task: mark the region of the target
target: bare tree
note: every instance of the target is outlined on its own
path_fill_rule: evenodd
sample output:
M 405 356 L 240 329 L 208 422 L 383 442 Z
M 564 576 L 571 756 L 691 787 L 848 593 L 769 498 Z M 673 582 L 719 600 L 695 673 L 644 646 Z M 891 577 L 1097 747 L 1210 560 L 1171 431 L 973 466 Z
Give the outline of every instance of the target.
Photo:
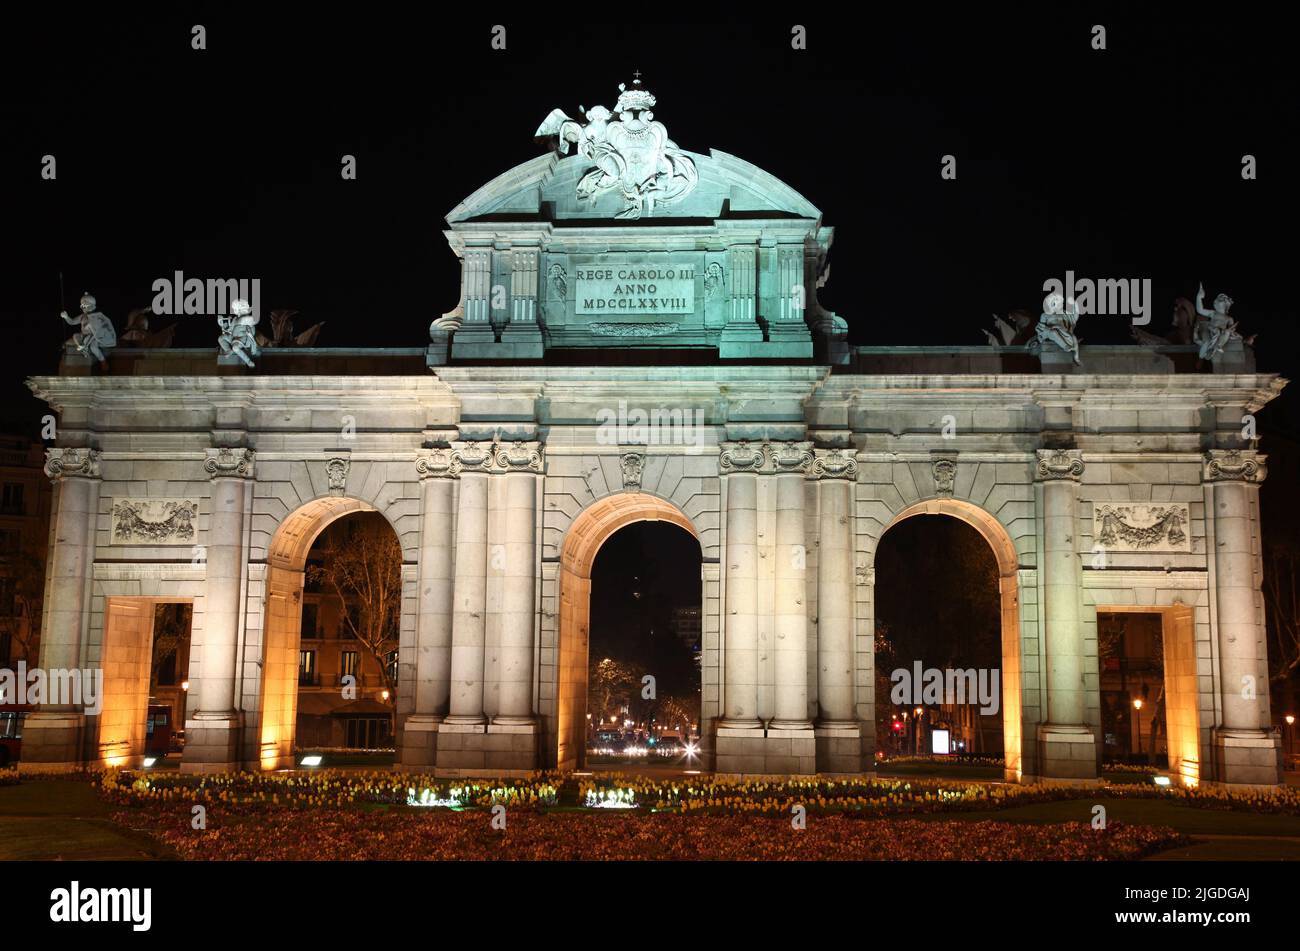
M 5 558 L 5 575 L 11 580 L 14 604 L 12 616 L 0 617 L 0 632 L 7 633 L 11 636 L 13 659 L 35 663 L 37 659 L 43 611 L 44 581 L 44 563 L 30 554 L 20 552 Z
M 375 659 L 393 703 L 389 711 L 390 723 L 395 709 L 396 687 L 387 657 L 398 645 L 402 586 L 401 577 L 402 551 L 393 530 L 379 517 L 357 516 L 340 525 L 314 553 L 320 557 L 307 568 L 308 578 L 338 596 L 345 608 L 342 614 L 346 628 L 367 653 Z

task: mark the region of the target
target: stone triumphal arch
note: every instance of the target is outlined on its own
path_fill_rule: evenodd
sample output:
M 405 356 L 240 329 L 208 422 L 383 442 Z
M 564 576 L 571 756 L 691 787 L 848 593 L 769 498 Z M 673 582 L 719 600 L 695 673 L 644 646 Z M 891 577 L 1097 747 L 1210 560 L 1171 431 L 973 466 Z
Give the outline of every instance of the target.
M 293 763 L 296 659 L 304 556 L 329 522 L 355 511 L 380 512 L 401 542 L 403 591 L 396 705 L 400 764 L 470 774 L 572 766 L 583 712 L 590 566 L 603 541 L 621 525 L 650 518 L 676 523 L 698 540 L 702 561 L 702 766 L 726 773 L 860 772 L 872 768 L 875 745 L 875 547 L 890 526 L 921 513 L 954 516 L 977 529 L 995 554 L 1000 578 L 1007 770 L 1013 779 L 1092 780 L 1101 760 L 1097 611 L 1153 611 L 1163 621 L 1171 770 L 1185 782 L 1277 783 L 1280 751 L 1269 713 L 1260 561 L 1262 456 L 1241 423 L 1275 397 L 1284 381 L 1254 369 L 1252 352 L 1230 334 L 1125 347 L 1070 347 L 1072 320 L 1049 306 L 1041 338 L 975 347 L 850 347 L 845 320 L 818 303 L 833 234 L 815 207 L 784 183 L 734 155 L 681 150 L 646 113 L 655 98 L 635 84 L 609 116 L 586 122 L 554 112 L 539 131 L 558 147 L 493 179 L 448 213 L 447 239 L 464 266 L 459 305 L 432 323 L 427 344 L 405 349 L 252 348 L 250 315 L 224 321 L 217 349 L 112 349 L 102 369 L 70 348 L 58 374 L 30 380 L 60 421 L 46 469 L 56 486 L 41 666 L 105 670 L 105 705 L 47 704 L 27 720 L 23 761 L 63 765 L 139 762 L 140 668 L 147 663 L 149 604 L 180 600 L 194 605 L 183 769 L 281 768 Z

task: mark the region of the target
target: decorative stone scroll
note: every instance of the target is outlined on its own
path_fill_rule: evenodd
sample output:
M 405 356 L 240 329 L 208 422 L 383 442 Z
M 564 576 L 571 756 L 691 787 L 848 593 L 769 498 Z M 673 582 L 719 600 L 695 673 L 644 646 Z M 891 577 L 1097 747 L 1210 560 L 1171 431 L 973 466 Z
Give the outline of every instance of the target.
M 822 450 L 816 450 L 816 457 L 809 470 L 809 477 L 813 479 L 856 479 L 858 471 L 858 465 L 852 451 L 847 451 L 837 448 Z
M 724 474 L 736 472 L 759 472 L 765 468 L 766 456 L 764 444 L 752 443 L 746 440 L 735 442 L 725 442 L 720 445 L 719 470 Z
M 1258 483 L 1263 481 L 1267 473 L 1264 463 L 1266 458 L 1253 450 L 1237 450 L 1211 450 L 1206 453 L 1203 478 L 1207 482 L 1237 481 Z
M 492 457 L 496 471 L 513 472 L 534 472 L 539 473 L 543 471 L 543 457 L 539 443 L 516 440 L 506 446 L 494 445 Z
M 454 478 L 458 472 L 452 449 L 448 448 L 436 448 L 420 451 L 417 455 L 415 462 L 418 479 L 435 478 Z
M 111 545 L 194 545 L 197 541 L 197 527 L 195 523 L 199 508 L 199 500 L 184 498 L 154 498 L 150 499 L 122 499 L 115 502 L 111 511 Z
M 100 452 L 94 449 L 67 447 L 61 449 L 47 449 L 44 470 L 46 475 L 52 480 L 70 476 L 96 478 L 100 477 Z
M 1037 458 L 1036 475 L 1039 480 L 1049 481 L 1058 480 L 1078 481 L 1084 470 L 1084 464 L 1079 450 L 1037 450 Z
M 245 448 L 222 447 L 205 450 L 204 470 L 213 478 L 249 478 L 253 477 L 255 456 L 254 450 Z
M 720 471 L 724 474 L 735 472 L 750 472 L 758 474 L 769 474 L 787 472 L 806 473 L 814 463 L 814 455 L 811 442 L 787 441 L 752 443 L 746 440 L 722 443 L 719 462 Z
M 1094 505 L 1094 516 L 1093 539 L 1107 551 L 1124 552 L 1191 552 L 1191 540 L 1188 530 L 1189 506 L 1183 502 L 1166 504 Z

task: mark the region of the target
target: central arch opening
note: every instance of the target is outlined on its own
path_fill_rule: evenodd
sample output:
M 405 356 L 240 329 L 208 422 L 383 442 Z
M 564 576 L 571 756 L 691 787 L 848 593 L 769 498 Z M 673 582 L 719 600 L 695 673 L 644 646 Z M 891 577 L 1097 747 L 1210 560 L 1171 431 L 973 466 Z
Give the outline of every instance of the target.
M 670 522 L 646 521 L 624 526 L 607 539 L 597 555 L 592 574 L 585 751 L 585 767 L 649 766 L 662 765 L 676 768 L 697 761 L 701 687 L 700 546 L 690 533 Z
M 601 499 L 584 510 L 567 530 L 560 558 L 559 672 L 555 763 L 562 770 L 585 766 L 589 739 L 597 745 L 598 718 L 622 727 L 620 754 L 641 735 L 640 747 L 649 748 L 648 740 L 677 732 L 684 748 L 700 726 L 698 674 L 693 679 L 682 663 L 685 657 L 698 673 L 694 657 L 702 589 L 700 566 L 702 555 L 695 527 L 672 503 L 646 493 L 629 492 Z M 593 636 L 593 584 L 601 584 L 595 622 L 600 626 Z M 605 677 L 598 665 L 609 658 L 609 700 L 607 704 Z M 597 559 L 608 542 L 614 546 L 597 573 Z M 675 662 L 665 662 L 674 649 L 667 639 L 675 637 L 680 645 Z M 639 668 L 663 662 L 664 674 Z M 622 539 L 614 540 L 628 526 L 643 526 Z M 637 674 L 631 692 L 618 684 Z M 592 747 L 614 751 L 611 734 L 608 746 Z M 690 725 L 684 722 L 689 711 L 695 713 Z M 684 709 L 673 709 L 676 703 L 692 704 Z M 620 709 L 603 712 L 610 703 Z M 593 684 L 602 692 L 592 697 Z

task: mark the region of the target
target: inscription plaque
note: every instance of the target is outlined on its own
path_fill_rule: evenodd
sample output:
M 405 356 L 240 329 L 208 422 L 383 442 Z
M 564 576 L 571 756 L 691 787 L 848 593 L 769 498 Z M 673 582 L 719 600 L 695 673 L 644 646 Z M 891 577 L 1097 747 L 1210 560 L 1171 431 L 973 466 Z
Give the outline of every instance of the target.
M 628 315 L 632 316 L 693 313 L 695 309 L 695 265 L 653 264 L 614 261 L 578 266 L 575 270 L 575 313 L 579 315 Z

